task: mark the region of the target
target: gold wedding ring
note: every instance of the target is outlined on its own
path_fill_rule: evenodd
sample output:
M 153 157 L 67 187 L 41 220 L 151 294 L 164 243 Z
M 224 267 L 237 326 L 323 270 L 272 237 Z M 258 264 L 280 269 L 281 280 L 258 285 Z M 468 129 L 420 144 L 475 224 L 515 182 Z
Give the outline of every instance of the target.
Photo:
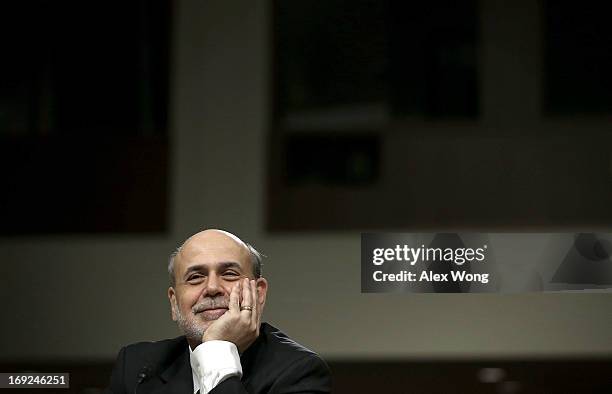
M 253 307 L 252 309 L 252 306 L 241 306 L 240 309 L 241 311 L 244 310 L 252 311 Z

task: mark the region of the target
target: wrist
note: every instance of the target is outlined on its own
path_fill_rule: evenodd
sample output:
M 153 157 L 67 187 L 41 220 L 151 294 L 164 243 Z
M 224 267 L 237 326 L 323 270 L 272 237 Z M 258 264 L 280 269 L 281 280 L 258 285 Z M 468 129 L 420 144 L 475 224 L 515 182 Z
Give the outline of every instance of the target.
M 208 329 L 203 335 L 201 339 L 202 343 L 211 341 L 219 339 L 220 338 L 216 338 L 213 334 L 208 332 Z

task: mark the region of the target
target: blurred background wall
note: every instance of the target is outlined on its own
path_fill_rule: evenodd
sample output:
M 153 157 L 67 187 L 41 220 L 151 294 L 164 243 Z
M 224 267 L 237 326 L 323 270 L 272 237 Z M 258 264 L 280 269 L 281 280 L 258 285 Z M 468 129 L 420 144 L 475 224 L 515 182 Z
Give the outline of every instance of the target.
M 35 361 L 83 361 L 110 362 L 121 346 L 132 342 L 173 337 L 179 334 L 170 318 L 167 297 L 166 258 L 187 236 L 204 228 L 224 228 L 241 236 L 268 256 L 263 270 L 271 285 L 264 318 L 330 360 L 537 360 L 610 359 L 612 352 L 612 298 L 610 294 L 518 294 L 514 295 L 466 294 L 360 294 L 359 229 L 311 231 L 269 231 L 268 202 L 270 153 L 269 135 L 274 113 L 271 99 L 274 87 L 272 6 L 264 1 L 237 2 L 183 0 L 172 4 L 168 125 L 168 198 L 165 231 L 114 233 L 5 234 L 0 240 L 2 292 L 6 312 L 0 335 L 0 359 L 5 365 Z M 542 96 L 540 3 L 528 1 L 514 2 L 484 1 L 479 4 L 483 42 L 480 57 L 480 127 L 509 132 L 516 146 L 531 144 L 529 127 L 539 139 L 554 134 L 555 126 L 542 120 L 538 106 Z M 609 133 L 609 115 L 583 124 L 597 135 Z M 36 190 L 34 201 L 44 201 L 51 189 Z M 525 56 L 512 56 L 514 50 L 522 51 Z M 477 134 L 476 143 L 482 143 L 482 134 Z M 422 125 L 419 132 L 435 126 Z

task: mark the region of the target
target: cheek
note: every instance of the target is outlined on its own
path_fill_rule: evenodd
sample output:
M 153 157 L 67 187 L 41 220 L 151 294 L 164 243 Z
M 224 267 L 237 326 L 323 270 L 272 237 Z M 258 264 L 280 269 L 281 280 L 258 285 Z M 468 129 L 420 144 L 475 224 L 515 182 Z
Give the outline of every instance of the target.
M 192 307 L 197 301 L 199 292 L 195 291 L 188 291 L 183 293 L 180 297 L 177 297 L 178 308 L 184 312 L 190 312 Z
M 237 283 L 230 281 L 225 281 L 222 286 L 224 290 L 225 295 L 229 298 L 229 296 L 231 293 L 232 289 L 235 285 Z

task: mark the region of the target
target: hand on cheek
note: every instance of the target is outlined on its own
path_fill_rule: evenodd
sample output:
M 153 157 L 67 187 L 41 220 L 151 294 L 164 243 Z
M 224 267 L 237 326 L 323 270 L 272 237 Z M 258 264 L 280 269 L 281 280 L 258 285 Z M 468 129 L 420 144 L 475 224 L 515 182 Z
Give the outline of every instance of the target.
M 229 308 L 227 312 L 209 326 L 203 335 L 202 342 L 213 340 L 222 340 L 229 341 L 235 344 L 240 352 L 246 350 L 255 340 L 259 334 L 259 326 L 261 318 L 259 299 L 255 280 L 251 280 L 244 278 L 239 281 L 231 290 Z

